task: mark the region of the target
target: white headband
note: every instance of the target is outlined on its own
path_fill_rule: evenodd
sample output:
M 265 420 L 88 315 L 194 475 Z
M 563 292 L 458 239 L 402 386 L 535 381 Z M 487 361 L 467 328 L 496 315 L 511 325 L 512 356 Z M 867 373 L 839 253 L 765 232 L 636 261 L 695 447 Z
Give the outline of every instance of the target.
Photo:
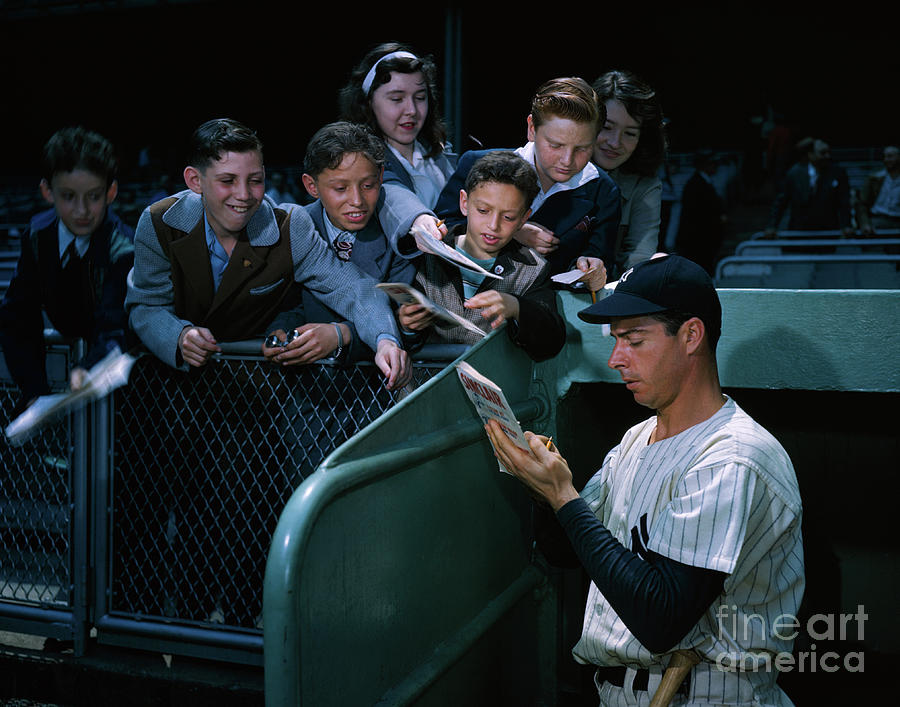
M 393 58 L 405 58 L 417 60 L 417 56 L 407 51 L 396 51 L 387 54 L 378 59 L 368 72 L 362 83 L 362 91 L 367 97 L 369 92 L 374 81 L 376 69 L 381 62 Z

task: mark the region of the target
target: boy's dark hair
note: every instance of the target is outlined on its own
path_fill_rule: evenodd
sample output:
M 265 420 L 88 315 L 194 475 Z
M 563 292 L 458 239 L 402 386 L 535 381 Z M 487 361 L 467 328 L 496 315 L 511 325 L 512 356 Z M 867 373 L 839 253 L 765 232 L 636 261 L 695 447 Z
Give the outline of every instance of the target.
M 241 153 L 255 151 L 262 153 L 263 144 L 256 133 L 236 120 L 225 118 L 208 120 L 196 129 L 191 137 L 188 161 L 189 165 L 201 171 L 205 169 L 212 163 L 220 159 L 224 153 L 231 152 Z
M 595 125 L 598 131 L 606 119 L 605 105 L 598 102 L 596 93 L 585 80 L 576 77 L 555 78 L 541 85 L 533 97 L 531 107 L 532 122 L 535 128 L 555 117 L 567 119 L 580 123 L 590 123 Z
M 604 106 L 608 100 L 617 100 L 621 102 L 630 116 L 640 123 L 641 134 L 637 146 L 631 156 L 621 167 L 621 171 L 646 176 L 655 176 L 664 161 L 667 145 L 663 112 L 655 90 L 634 73 L 626 70 L 612 70 L 603 74 L 591 85 L 597 95 L 599 103 Z
M 345 121 L 338 121 L 326 125 L 318 130 L 309 141 L 304 158 L 304 172 L 316 179 L 325 169 L 337 169 L 346 154 L 360 153 L 380 169 L 385 163 L 385 143 L 370 131 L 366 126 Z
M 62 128 L 52 135 L 44 147 L 43 156 L 44 178 L 49 184 L 55 174 L 82 169 L 105 179 L 108 188 L 117 177 L 118 162 L 113 145 L 105 138 L 96 132 L 90 131 L 81 126 Z
M 498 150 L 488 153 L 477 160 L 469 171 L 465 183 L 465 189 L 468 195 L 478 186 L 483 183 L 492 182 L 511 185 L 517 188 L 524 196 L 526 207 L 530 207 L 539 192 L 539 185 L 536 172 L 531 165 L 512 151 Z
M 370 50 L 352 71 L 348 82 L 339 92 L 340 117 L 344 120 L 367 125 L 374 133 L 381 134 L 371 106 L 370 97 L 378 87 L 388 82 L 392 71 L 403 73 L 423 72 L 428 97 L 428 111 L 417 139 L 423 144 L 427 151 L 426 157 L 434 158 L 442 153 L 447 137 L 446 128 L 441 117 L 437 99 L 437 69 L 431 56 L 421 56 L 407 45 L 395 42 L 380 44 Z M 374 80 L 368 92 L 364 94 L 362 87 L 364 79 L 371 68 L 382 57 L 397 51 L 407 51 L 416 55 L 416 59 L 396 57 L 381 62 L 376 69 Z

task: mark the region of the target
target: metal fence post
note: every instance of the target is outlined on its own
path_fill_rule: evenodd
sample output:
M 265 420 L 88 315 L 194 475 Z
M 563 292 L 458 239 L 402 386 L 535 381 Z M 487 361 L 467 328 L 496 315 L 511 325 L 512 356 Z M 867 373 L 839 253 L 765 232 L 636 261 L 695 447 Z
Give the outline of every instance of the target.
M 85 654 L 89 625 L 91 564 L 89 506 L 90 500 L 90 476 L 89 461 L 92 455 L 88 421 L 89 409 L 81 407 L 71 415 L 70 460 L 70 485 L 72 557 L 72 609 L 73 613 L 72 634 L 74 652 L 77 657 Z M 85 352 L 85 341 L 79 340 L 72 345 L 69 369 L 70 373 L 74 362 L 81 359 Z

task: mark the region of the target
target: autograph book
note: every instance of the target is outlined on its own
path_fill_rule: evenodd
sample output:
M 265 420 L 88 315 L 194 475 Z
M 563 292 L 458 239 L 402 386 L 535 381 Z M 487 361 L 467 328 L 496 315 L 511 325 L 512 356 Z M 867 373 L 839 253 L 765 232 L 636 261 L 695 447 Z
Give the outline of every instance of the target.
M 481 420 L 485 424 L 491 419 L 496 420 L 510 439 L 519 447 L 530 452 L 530 448 L 519 423 L 507 401 L 501 388 L 464 361 L 460 361 L 455 366 L 461 383 Z M 502 464 L 498 461 L 499 469 L 505 473 L 510 473 Z

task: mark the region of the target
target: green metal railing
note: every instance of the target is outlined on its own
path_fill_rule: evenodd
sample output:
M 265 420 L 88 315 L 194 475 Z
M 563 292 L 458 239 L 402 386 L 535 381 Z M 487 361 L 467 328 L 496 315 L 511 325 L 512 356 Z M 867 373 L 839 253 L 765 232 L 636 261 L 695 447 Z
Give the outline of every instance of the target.
M 558 695 L 560 675 L 557 670 L 577 636 L 560 636 L 560 618 L 550 610 L 558 591 L 530 550 L 529 499 L 516 480 L 498 471 L 488 442 L 451 368 L 446 370 L 333 453 L 293 495 L 280 518 L 269 556 L 264 588 L 266 705 L 429 704 L 451 694 L 471 697 L 494 683 L 514 690 L 515 680 L 473 680 L 465 660 L 486 642 L 506 652 L 503 659 L 527 676 L 528 701 Z M 720 290 L 725 316 L 718 356 L 723 386 L 752 391 L 866 393 L 900 391 L 900 369 L 895 351 L 884 343 L 900 341 L 900 291 Z M 628 417 L 648 414 L 620 396 L 619 375 L 605 365 L 613 344 L 606 327 L 584 324 L 576 314 L 589 303 L 584 296 L 561 292 L 558 302 L 569 326 L 567 346 L 556 358 L 535 365 L 498 333 L 467 352 L 466 360 L 502 386 L 525 429 L 556 435 L 572 464 L 588 459 L 597 468 L 606 450 L 624 431 Z M 516 633 L 503 618 L 513 613 L 536 632 L 521 652 L 510 646 Z M 497 698 L 517 705 L 516 698 L 501 692 Z M 798 469 L 804 480 L 818 469 Z
M 532 563 L 529 500 L 515 479 L 499 470 L 483 429 L 451 366 L 333 453 L 294 494 L 283 511 L 271 545 L 264 588 L 266 704 L 271 705 L 410 704 L 455 670 L 461 671 L 449 680 L 463 683 L 466 669 L 457 663 L 497 627 L 512 608 L 524 600 L 535 619 L 541 603 L 527 598 L 545 579 Z M 532 362 L 499 331 L 472 349 L 465 359 L 502 386 L 521 423 L 539 429 L 550 403 L 535 393 Z M 531 691 L 539 674 L 540 656 L 530 649 L 522 659 L 537 666 L 525 683 Z M 353 680 L 346 680 L 347 667 L 352 666 Z

